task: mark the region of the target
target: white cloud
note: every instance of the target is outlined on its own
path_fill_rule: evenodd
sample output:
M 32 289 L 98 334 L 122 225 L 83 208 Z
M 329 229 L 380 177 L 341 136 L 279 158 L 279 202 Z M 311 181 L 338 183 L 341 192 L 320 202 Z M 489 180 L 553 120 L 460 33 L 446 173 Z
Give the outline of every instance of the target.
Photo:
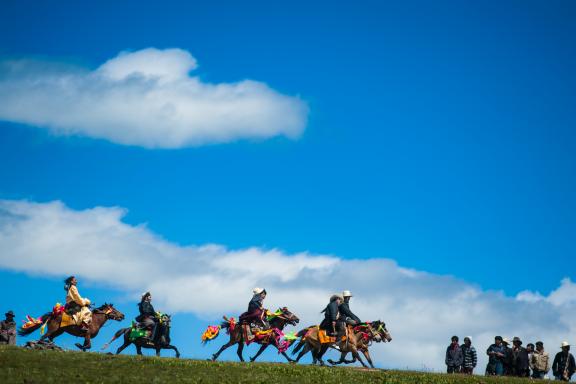
M 223 143 L 241 139 L 262 139 L 282 135 L 296 139 L 303 131 L 307 120 L 308 108 L 301 99 L 284 95 L 259 82 L 248 80 L 232 83 L 209 84 L 188 73 L 198 67 L 196 60 L 186 51 L 179 49 L 162 50 L 149 48 L 135 52 L 123 52 L 94 70 L 41 61 L 21 60 L 0 62 L 0 119 L 46 128 L 55 134 L 66 135 L 78 135 L 104 139 L 120 144 L 140 146 L 148 148 L 176 148 L 214 143 Z
M 254 286 L 265 286 L 270 294 L 266 301 L 270 308 L 286 305 L 300 316 L 302 326 L 319 322 L 321 311 L 331 293 L 347 289 L 354 291 L 353 309 L 362 318 L 368 320 L 382 319 L 386 321 L 394 339 L 390 345 L 374 345 L 372 349 L 376 362 L 387 367 L 443 370 L 444 351 L 451 335 L 472 336 L 479 353 L 480 365 L 477 371 L 482 373 L 486 362 L 484 351 L 497 333 L 507 337 L 521 336 L 526 342 L 542 339 L 552 354 L 562 340 L 576 340 L 576 325 L 573 320 L 576 313 L 575 284 L 568 279 L 563 280 L 560 287 L 548 295 L 524 292 L 515 297 L 509 297 L 500 292 L 487 291 L 456 278 L 401 268 L 391 259 L 347 260 L 332 256 L 312 255 L 306 252 L 290 255 L 281 251 L 256 248 L 230 250 L 221 245 L 181 246 L 161 238 L 142 225 L 132 226 L 122 222 L 125 209 L 99 207 L 80 211 L 72 210 L 60 202 L 40 203 L 0 200 L 0 268 L 35 274 L 61 276 L 72 274 L 99 284 L 116 288 L 136 297 L 144 290 L 152 290 L 157 306 L 168 311 L 193 313 L 203 318 L 217 320 L 222 314 L 237 315 L 244 310 Z

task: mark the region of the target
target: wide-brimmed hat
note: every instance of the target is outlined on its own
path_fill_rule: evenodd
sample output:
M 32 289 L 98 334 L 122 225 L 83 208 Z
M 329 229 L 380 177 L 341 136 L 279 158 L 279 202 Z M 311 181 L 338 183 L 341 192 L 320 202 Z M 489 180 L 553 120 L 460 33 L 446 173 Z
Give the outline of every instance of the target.
M 353 297 L 352 293 L 349 290 L 345 290 L 342 292 L 342 296 L 345 297 Z
M 12 316 L 10 317 L 15 317 L 15 315 L 13 311 L 11 310 L 9 310 L 9 311 L 5 313 L 6 318 L 7 317 Z
M 253 293 L 256 294 L 260 294 L 266 290 L 263 288 L 257 287 L 253 289 Z
M 568 347 L 571 345 L 566 341 L 563 341 L 561 344 L 561 348 Z
M 502 342 L 506 344 L 510 344 L 510 340 L 508 338 L 504 337 L 502 340 Z
M 520 342 L 518 343 L 522 344 L 522 340 L 518 337 L 514 337 L 512 341 L 513 342 Z
M 330 298 L 330 302 L 337 300 L 335 299 L 340 299 L 342 301 L 344 300 L 343 296 L 339 294 L 333 294 Z

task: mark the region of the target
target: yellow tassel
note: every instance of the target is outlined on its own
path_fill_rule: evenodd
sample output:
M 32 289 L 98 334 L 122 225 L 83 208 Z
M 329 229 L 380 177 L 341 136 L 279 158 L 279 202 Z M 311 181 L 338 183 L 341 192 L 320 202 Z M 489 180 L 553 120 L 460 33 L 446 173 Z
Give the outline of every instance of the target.
M 45 331 L 46 326 L 48 322 L 48 319 L 42 326 L 40 329 L 41 336 L 42 335 L 43 335 Z

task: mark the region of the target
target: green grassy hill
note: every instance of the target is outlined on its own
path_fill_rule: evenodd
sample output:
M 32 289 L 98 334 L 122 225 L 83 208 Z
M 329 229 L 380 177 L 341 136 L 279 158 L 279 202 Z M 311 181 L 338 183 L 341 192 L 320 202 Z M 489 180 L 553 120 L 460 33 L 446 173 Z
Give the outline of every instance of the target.
M 15 347 L 0 347 L 0 382 L 4 384 L 13 383 L 78 383 L 264 383 L 268 384 L 281 383 L 420 383 L 528 383 L 526 379 L 491 378 L 398 371 L 366 370 L 355 368 L 325 368 L 309 366 L 274 363 L 245 363 L 215 362 L 181 359 L 129 356 L 114 356 L 92 353 L 44 351 L 33 351 Z

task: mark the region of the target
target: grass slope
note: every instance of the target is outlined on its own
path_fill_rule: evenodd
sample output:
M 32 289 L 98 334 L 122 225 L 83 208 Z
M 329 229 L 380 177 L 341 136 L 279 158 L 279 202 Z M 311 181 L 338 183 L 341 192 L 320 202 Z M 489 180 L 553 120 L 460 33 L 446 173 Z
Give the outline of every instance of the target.
M 15 347 L 0 346 L 0 382 L 4 384 L 19 383 L 146 383 L 324 383 L 428 383 L 433 384 L 456 383 L 527 383 L 526 379 L 491 378 L 398 371 L 368 370 L 349 368 L 335 368 L 285 364 L 215 362 L 181 359 L 129 356 L 114 356 L 92 353 L 44 351 L 33 351 Z

